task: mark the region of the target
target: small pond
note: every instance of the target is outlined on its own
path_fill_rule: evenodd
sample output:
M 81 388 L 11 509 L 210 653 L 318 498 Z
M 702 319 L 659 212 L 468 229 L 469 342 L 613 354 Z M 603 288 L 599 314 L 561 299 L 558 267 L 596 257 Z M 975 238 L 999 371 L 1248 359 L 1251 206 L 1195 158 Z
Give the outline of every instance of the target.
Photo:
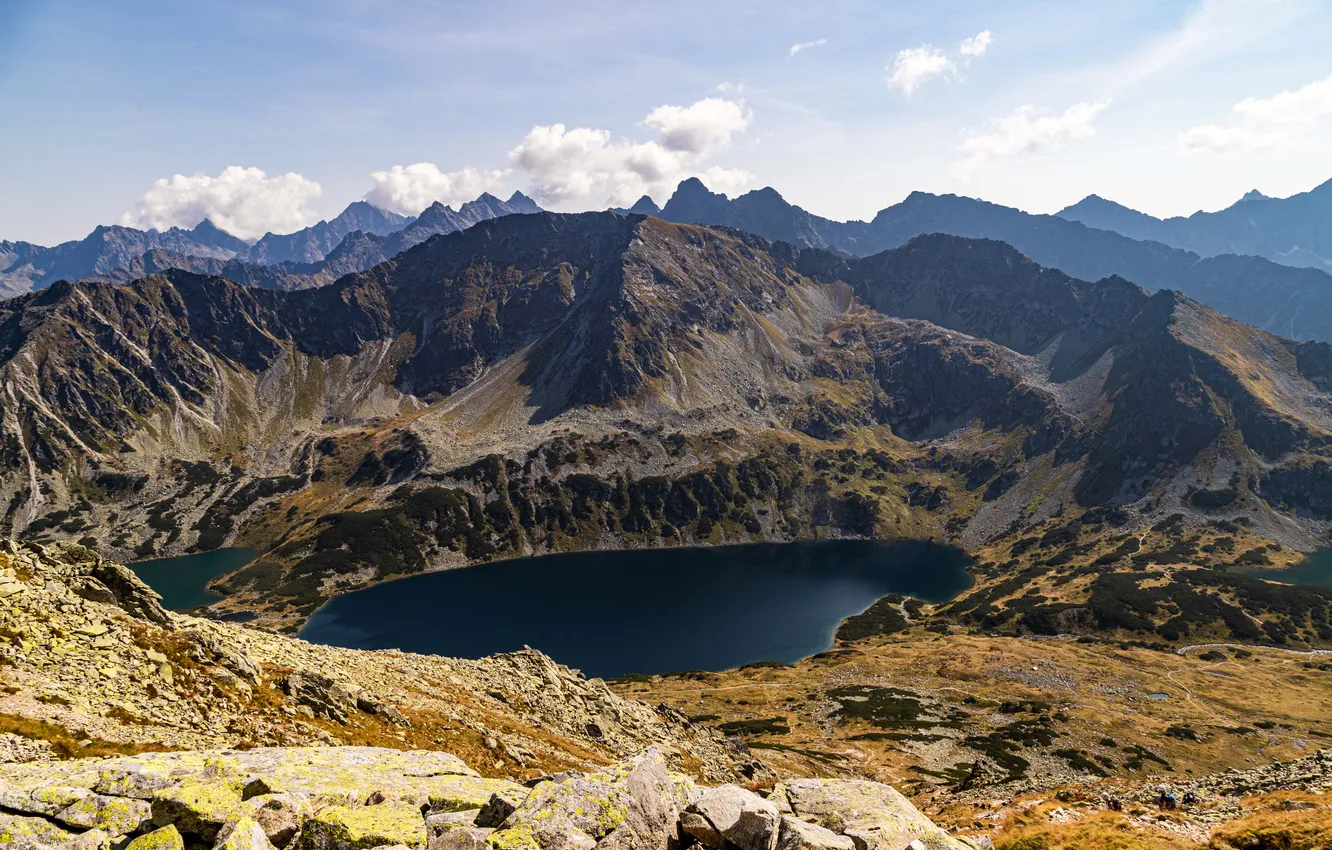
M 143 561 L 126 565 L 163 598 L 163 606 L 171 610 L 184 610 L 216 602 L 223 597 L 208 590 L 206 586 L 212 579 L 241 568 L 252 562 L 260 553 L 249 549 L 236 548 L 216 550 L 191 555 Z
M 928 543 L 843 540 L 725 547 L 583 552 L 511 560 L 406 578 L 337 597 L 314 614 L 299 636 L 313 642 L 362 649 L 398 648 L 408 651 L 471 658 L 532 646 L 592 676 L 728 668 L 760 660 L 791 662 L 829 648 L 839 623 L 887 594 L 903 593 L 932 603 L 950 600 L 971 586 L 968 557 L 960 550 Z

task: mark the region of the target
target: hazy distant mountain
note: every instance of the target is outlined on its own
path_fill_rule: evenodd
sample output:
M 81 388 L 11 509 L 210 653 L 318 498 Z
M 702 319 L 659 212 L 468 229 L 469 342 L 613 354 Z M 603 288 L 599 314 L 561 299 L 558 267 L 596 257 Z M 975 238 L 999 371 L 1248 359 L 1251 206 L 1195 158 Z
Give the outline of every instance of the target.
M 1097 196 L 1093 195 L 1057 213 L 1061 217 L 1138 239 L 1148 239 L 1208 256 L 1224 254 L 1248 254 L 1260 256 L 1285 265 L 1317 268 L 1332 272 L 1332 180 L 1310 191 L 1282 199 L 1268 197 L 1256 191 L 1249 192 L 1234 205 L 1216 212 L 1197 212 L 1190 216 L 1159 219 Z
M 505 202 L 487 193 L 456 210 L 436 203 L 414 219 L 385 211 L 363 201 L 353 202 L 339 216 L 287 235 L 267 234 L 252 246 L 205 220 L 191 230 L 175 228 L 162 232 L 116 226 L 96 228 L 88 237 L 49 248 L 25 242 L 0 242 L 0 298 L 13 297 L 62 279 L 75 280 L 89 278 L 103 281 L 123 282 L 171 268 L 223 276 L 249 285 L 279 289 L 295 289 L 321 285 L 347 273 L 366 269 L 437 234 L 454 232 L 502 215 L 540 213 L 540 206 L 518 191 Z
M 273 264 L 284 262 L 297 262 L 308 263 L 320 261 L 349 234 L 356 231 L 384 235 L 400 230 L 413 220 L 409 217 L 380 209 L 364 201 L 358 201 L 351 204 L 335 218 L 290 234 L 280 235 L 268 233 L 251 247 L 246 258 L 250 263 Z
M 1176 289 L 1236 319 L 1291 338 L 1332 340 L 1332 275 L 1312 269 L 1293 268 L 1258 257 L 1223 255 L 1207 258 L 1157 242 L 1139 240 L 1057 216 L 1033 214 L 971 198 L 915 192 L 900 203 L 881 210 L 872 221 L 838 222 L 811 214 L 785 201 L 772 188 L 751 192 L 732 200 L 707 190 L 699 180 L 684 180 L 660 213 L 667 220 L 734 227 L 802 247 L 824 248 L 848 256 L 863 256 L 902 245 L 919 234 L 934 233 L 993 239 L 1008 243 L 1041 264 L 1089 281 L 1117 275 L 1151 289 Z
M 87 237 L 48 248 L 25 242 L 0 242 L 0 297 L 8 297 L 41 287 L 61 278 L 73 279 L 106 273 L 131 263 L 148 251 L 158 249 L 208 258 L 229 259 L 250 249 L 247 244 L 205 220 L 191 230 L 172 228 L 164 232 L 140 230 L 122 226 L 98 226 Z

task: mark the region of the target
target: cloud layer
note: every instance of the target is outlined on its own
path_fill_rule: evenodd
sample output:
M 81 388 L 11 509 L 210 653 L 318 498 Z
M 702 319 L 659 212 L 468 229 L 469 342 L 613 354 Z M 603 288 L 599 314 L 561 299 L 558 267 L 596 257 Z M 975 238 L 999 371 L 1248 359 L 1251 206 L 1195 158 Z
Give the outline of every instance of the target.
M 1227 125 L 1212 124 L 1196 126 L 1180 134 L 1178 140 L 1181 148 L 1187 153 L 1231 154 L 1286 149 L 1306 141 L 1313 132 L 1332 118 L 1332 74 L 1325 78 L 1308 84 L 1296 90 L 1286 90 L 1268 98 L 1247 98 L 1233 105 L 1233 121 Z
M 494 192 L 500 189 L 508 172 L 500 170 L 482 170 L 469 167 L 446 173 L 433 163 L 423 162 L 405 166 L 397 165 L 386 171 L 373 172 L 370 176 L 375 185 L 363 198 L 377 207 L 404 215 L 416 215 L 437 201 L 446 205 L 456 207 L 486 192 Z
M 316 221 L 319 215 L 309 206 L 324 192 L 320 184 L 297 173 L 288 173 L 269 177 L 262 169 L 232 165 L 215 177 L 200 173 L 189 176 L 178 174 L 169 179 L 159 179 L 138 199 L 133 210 L 121 216 L 121 225 L 164 230 L 174 226 L 190 228 L 207 218 L 222 229 L 242 239 L 256 239 L 270 231 L 284 233 L 298 230 Z
M 752 121 L 752 113 L 741 100 L 706 98 L 686 107 L 667 105 L 651 110 L 641 123 L 657 132 L 658 138 L 643 142 L 613 139 L 609 131 L 590 128 L 568 128 L 565 124 L 536 125 L 509 155 L 510 163 L 528 176 L 533 194 L 540 203 L 552 206 L 584 204 L 629 205 L 644 194 L 661 195 L 669 192 L 682 179 L 697 175 L 715 191 L 734 192 L 753 180 L 747 171 L 715 167 L 701 168 L 703 161 L 730 146 L 733 135 L 744 131 Z
M 1021 106 L 1009 114 L 992 120 L 985 131 L 972 134 L 959 146 L 964 156 L 954 167 L 954 176 L 964 181 L 996 160 L 1009 157 L 1058 149 L 1071 141 L 1089 138 L 1096 134 L 1095 120 L 1110 104 L 1109 99 L 1093 102 L 1079 102 L 1069 107 L 1060 115 L 1040 116 L 1032 105 Z

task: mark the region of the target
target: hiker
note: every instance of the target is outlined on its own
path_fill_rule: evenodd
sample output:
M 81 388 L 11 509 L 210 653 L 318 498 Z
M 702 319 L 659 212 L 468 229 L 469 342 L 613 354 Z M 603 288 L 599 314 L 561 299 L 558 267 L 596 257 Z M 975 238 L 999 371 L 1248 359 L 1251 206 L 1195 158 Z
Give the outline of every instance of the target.
M 1111 796 L 1109 804 L 1110 809 L 1116 812 L 1122 811 L 1122 801 L 1116 796 Z
M 1172 798 L 1165 784 L 1160 784 L 1157 788 L 1158 796 L 1157 800 L 1158 808 L 1162 810 L 1174 807 L 1170 805 Z
M 1187 807 L 1197 805 L 1200 801 L 1197 795 L 1192 790 L 1188 790 L 1183 797 L 1183 805 Z

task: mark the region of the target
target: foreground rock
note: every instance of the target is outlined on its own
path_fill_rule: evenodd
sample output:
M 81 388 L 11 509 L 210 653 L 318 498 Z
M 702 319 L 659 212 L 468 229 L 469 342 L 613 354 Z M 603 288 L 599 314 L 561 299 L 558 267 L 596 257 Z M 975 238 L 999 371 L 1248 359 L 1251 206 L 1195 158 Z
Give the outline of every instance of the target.
M 566 772 L 524 785 L 483 777 L 454 756 L 441 752 L 342 747 L 159 753 L 128 757 L 0 766 L 0 845 L 28 850 L 182 850 L 186 847 L 210 847 L 218 850 L 364 850 L 383 847 L 463 850 L 667 850 L 686 842 L 717 850 L 901 850 L 909 846 L 956 850 L 968 847 L 943 833 L 892 788 L 870 782 L 799 780 L 780 785 L 768 800 L 734 785 L 703 789 L 671 766 L 666 752 L 656 746 L 605 768 L 586 773 Z

